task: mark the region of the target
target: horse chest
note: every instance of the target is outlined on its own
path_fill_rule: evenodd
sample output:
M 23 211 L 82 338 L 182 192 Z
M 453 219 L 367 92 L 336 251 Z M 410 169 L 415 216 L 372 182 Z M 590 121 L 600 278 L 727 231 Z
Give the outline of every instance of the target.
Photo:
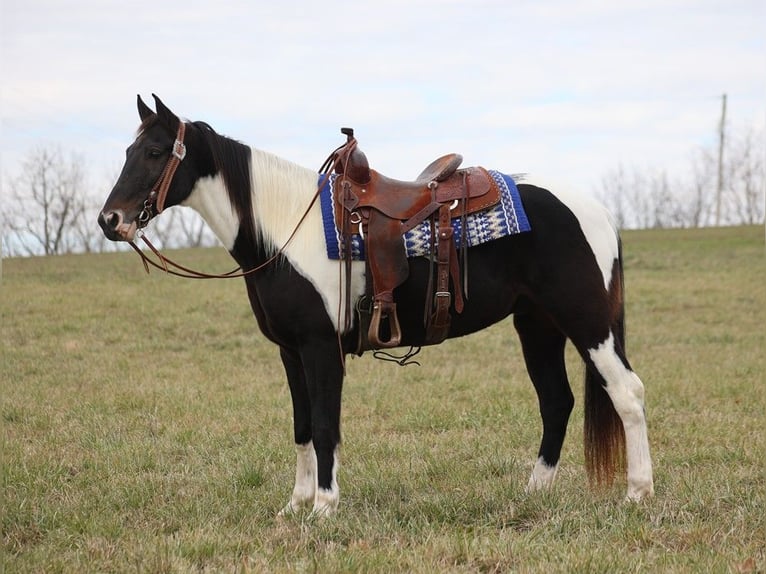
M 328 315 L 324 301 L 312 283 L 286 262 L 277 269 L 258 277 L 247 277 L 246 282 L 249 300 L 260 329 L 267 338 L 283 346 L 296 346 L 300 340 L 313 334 L 334 332 L 334 326 Z

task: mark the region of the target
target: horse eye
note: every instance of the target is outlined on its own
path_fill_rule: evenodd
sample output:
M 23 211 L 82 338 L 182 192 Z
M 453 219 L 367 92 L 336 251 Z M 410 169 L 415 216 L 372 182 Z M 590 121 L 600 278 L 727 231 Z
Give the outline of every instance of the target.
M 154 159 L 159 158 L 162 154 L 162 150 L 156 147 L 152 147 L 147 150 L 147 156 L 150 158 Z

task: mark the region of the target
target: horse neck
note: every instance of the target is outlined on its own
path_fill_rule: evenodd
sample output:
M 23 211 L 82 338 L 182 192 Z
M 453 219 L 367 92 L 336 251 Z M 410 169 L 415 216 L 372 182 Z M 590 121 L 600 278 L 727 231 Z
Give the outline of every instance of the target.
M 181 204 L 190 207 L 200 215 L 227 250 L 231 251 L 238 235 L 240 222 L 236 211 L 229 198 L 223 179 L 220 174 L 200 178 L 195 184 L 189 196 Z
M 301 224 L 301 220 L 309 208 L 318 186 L 318 177 L 316 172 L 263 151 L 252 149 L 252 192 L 253 218 L 257 235 L 273 250 L 281 248 L 290 240 L 290 247 L 299 248 L 305 242 L 315 241 L 321 232 L 321 211 L 317 201 Z M 291 241 L 290 238 L 296 228 L 299 228 Z
M 253 226 L 252 232 L 243 234 L 261 244 L 250 247 L 266 253 L 273 252 L 285 245 L 309 206 L 316 190 L 318 181 L 316 172 L 257 149 L 251 148 L 250 182 L 249 189 L 227 190 L 222 173 L 200 178 L 183 204 L 193 208 L 206 222 L 227 250 L 231 252 L 244 224 Z M 315 205 L 290 243 L 294 247 L 316 238 L 315 234 L 305 232 L 309 228 L 321 227 L 321 215 L 318 205 Z M 251 209 L 250 217 L 240 218 L 244 205 Z M 237 193 L 250 194 L 249 202 L 245 196 L 238 196 Z

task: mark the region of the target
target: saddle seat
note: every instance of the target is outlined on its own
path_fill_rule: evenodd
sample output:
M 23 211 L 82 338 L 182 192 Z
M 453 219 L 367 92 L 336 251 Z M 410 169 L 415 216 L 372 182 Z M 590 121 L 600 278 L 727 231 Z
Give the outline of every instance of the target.
M 372 296 L 372 309 L 369 327 L 358 351 L 395 347 L 402 341 L 393 292 L 410 274 L 402 235 L 429 218 L 432 231 L 439 230 L 431 240 L 437 266 L 435 294 L 426 293 L 426 344 L 439 343 L 447 337 L 450 321 L 449 308 L 452 301 L 449 285 L 451 276 L 455 293 L 454 308 L 459 314 L 463 307 L 463 296 L 459 279 L 459 270 L 451 220 L 494 206 L 500 199 L 499 189 L 484 168 L 474 167 L 457 170 L 463 160 L 461 155 L 453 153 L 442 156 L 430 163 L 414 181 L 402 181 L 387 177 L 370 168 L 365 154 L 359 150 L 351 129 L 343 128 L 341 132 L 348 136 L 346 145 L 339 149 L 335 161 L 336 176 L 334 195 L 336 206 L 336 224 L 346 242 L 354 234 L 362 235 L 364 241 L 368 275 L 368 288 Z M 343 248 L 344 255 L 351 250 Z
M 449 178 L 457 169 L 461 164 L 463 160 L 461 154 L 451 153 L 440 157 L 435 160 L 428 165 L 413 182 L 419 184 L 428 183 L 432 181 L 441 182 Z

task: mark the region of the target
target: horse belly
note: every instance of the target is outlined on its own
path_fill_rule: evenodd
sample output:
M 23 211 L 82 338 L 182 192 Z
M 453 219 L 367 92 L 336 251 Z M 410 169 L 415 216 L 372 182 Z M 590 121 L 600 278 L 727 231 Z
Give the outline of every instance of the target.
M 520 260 L 517 256 L 520 236 L 516 236 L 494 241 L 469 249 L 467 292 L 464 298 L 465 306 L 462 313 L 457 313 L 451 306 L 451 323 L 449 338 L 464 336 L 486 328 L 509 316 L 515 310 L 521 291 L 521 278 Z M 403 336 L 402 345 L 423 345 L 425 334 L 424 318 L 427 292 L 436 286 L 428 284 L 429 263 L 426 258 L 410 259 L 410 274 L 408 280 L 395 291 L 395 299 Z

